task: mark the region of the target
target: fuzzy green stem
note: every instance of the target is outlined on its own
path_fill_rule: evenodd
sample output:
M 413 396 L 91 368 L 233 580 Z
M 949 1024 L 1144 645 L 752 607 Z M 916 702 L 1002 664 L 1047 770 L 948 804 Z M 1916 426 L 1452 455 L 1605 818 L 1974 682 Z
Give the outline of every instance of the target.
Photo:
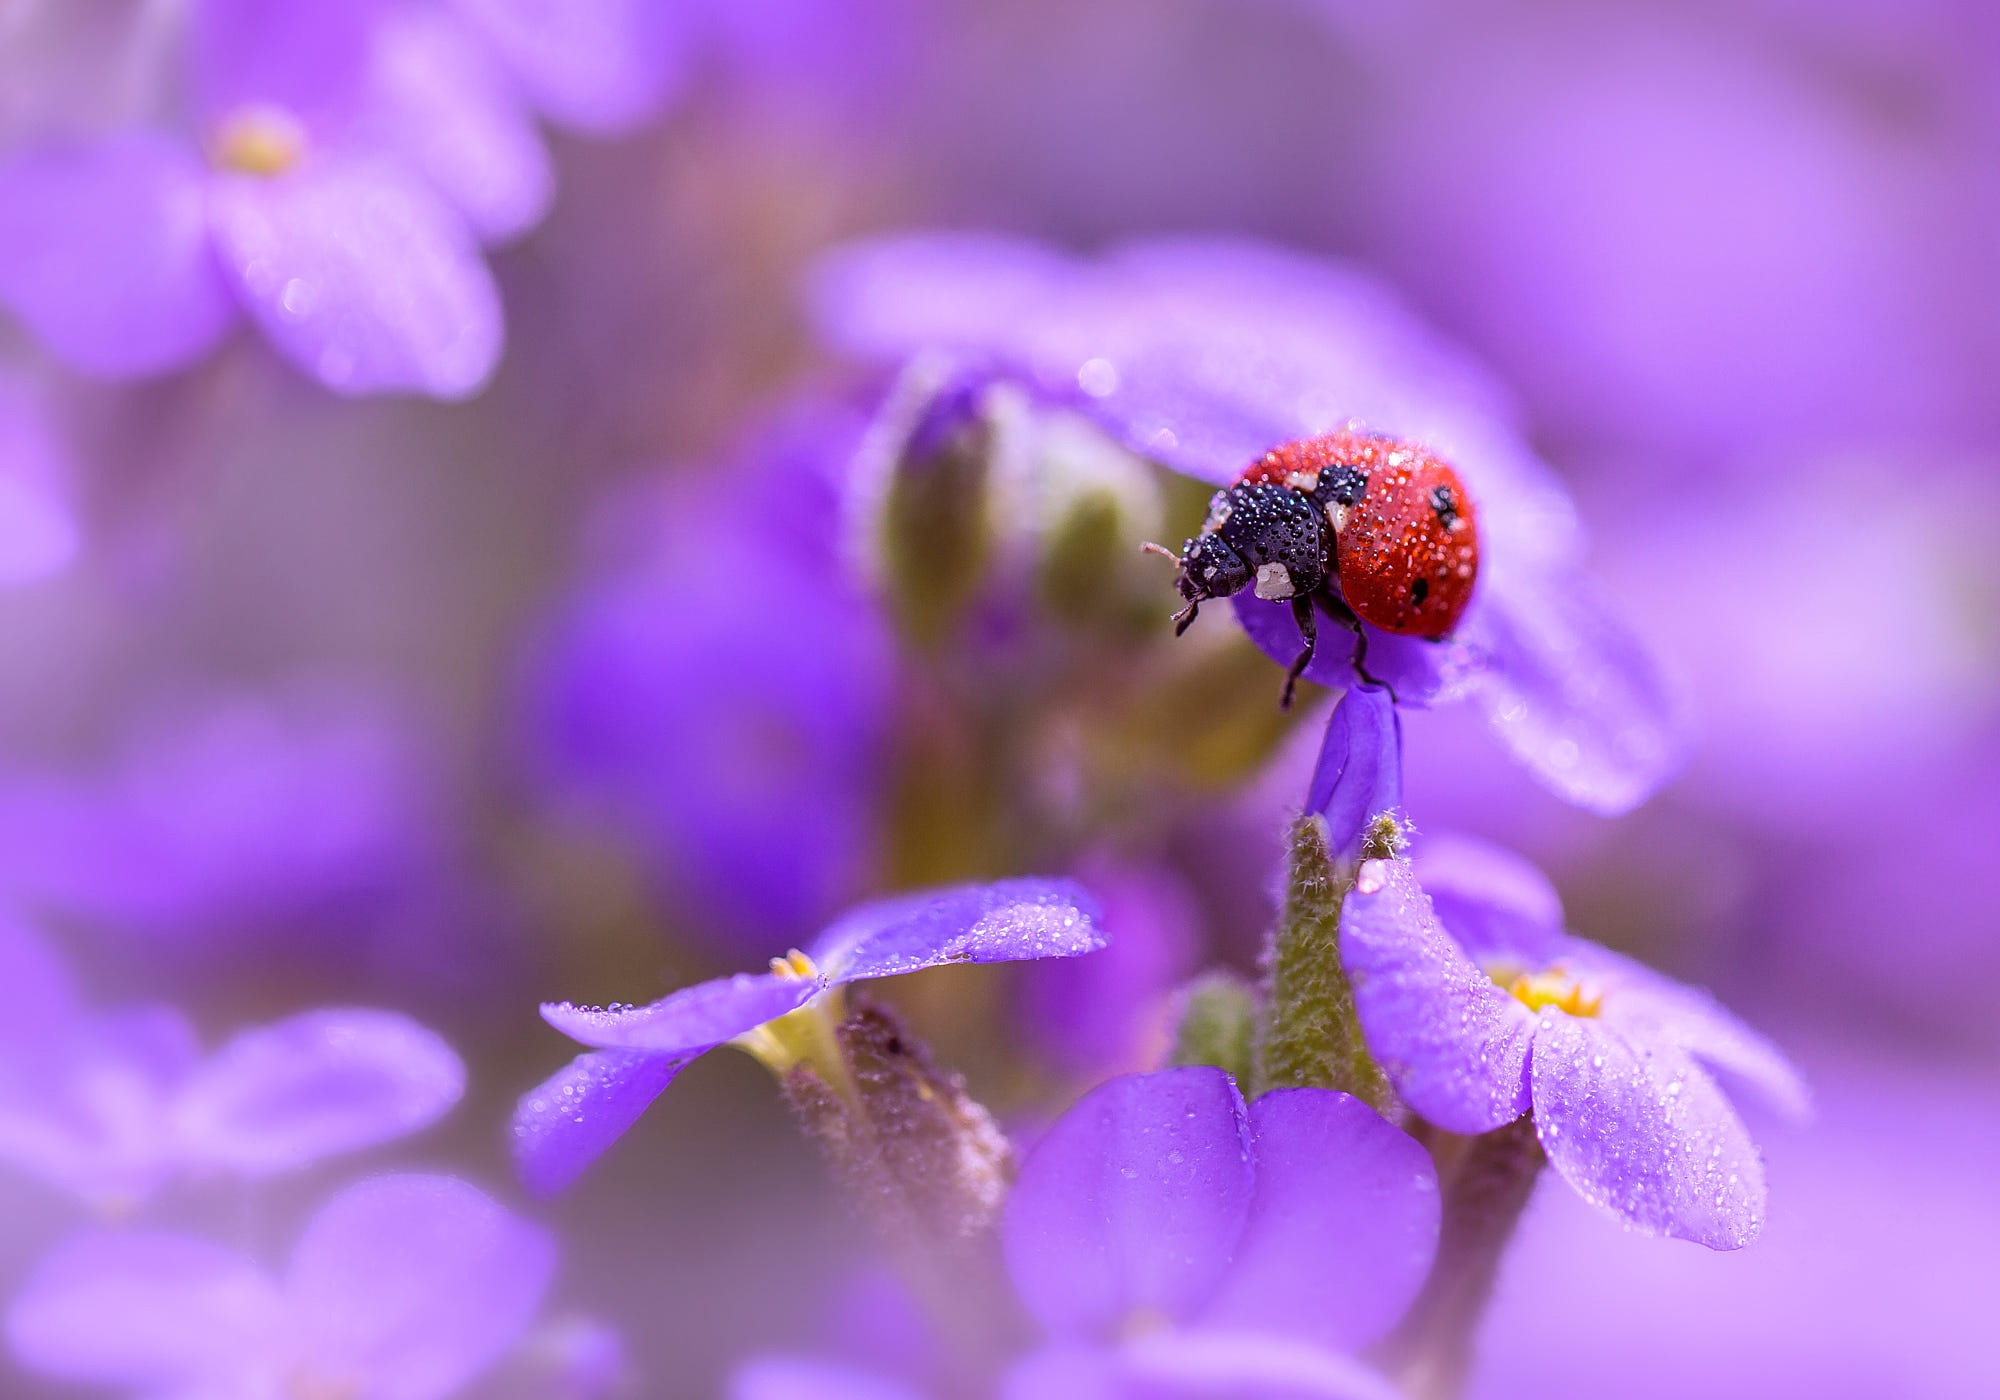
M 1255 1093 L 1286 1087 L 1324 1087 L 1352 1093 L 1388 1116 L 1397 1112 L 1393 1091 L 1365 1045 L 1354 1004 L 1353 992 L 1339 957 L 1338 936 L 1341 906 L 1354 878 L 1352 867 L 1334 860 L 1325 819 L 1311 813 L 1295 820 L 1289 831 L 1283 904 L 1267 956 L 1269 1016 L 1258 1048 L 1252 1086 Z

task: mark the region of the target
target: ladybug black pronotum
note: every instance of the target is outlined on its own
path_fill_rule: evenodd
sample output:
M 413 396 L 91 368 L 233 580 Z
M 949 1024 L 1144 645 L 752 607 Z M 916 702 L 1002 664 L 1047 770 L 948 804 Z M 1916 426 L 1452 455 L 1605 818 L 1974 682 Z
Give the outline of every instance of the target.
M 1187 605 L 1175 618 L 1177 636 L 1193 622 L 1202 601 L 1230 596 L 1249 586 L 1259 598 L 1290 601 L 1305 647 L 1289 669 L 1281 704 L 1290 707 L 1296 683 L 1315 653 L 1317 610 L 1359 631 L 1357 618 L 1384 631 L 1438 640 L 1452 632 L 1470 599 L 1478 569 L 1478 537 L 1473 507 L 1456 472 L 1426 448 L 1397 438 L 1347 429 L 1278 446 L 1251 464 L 1231 486 L 1215 495 L 1200 533 L 1185 544 L 1177 559 L 1177 586 Z

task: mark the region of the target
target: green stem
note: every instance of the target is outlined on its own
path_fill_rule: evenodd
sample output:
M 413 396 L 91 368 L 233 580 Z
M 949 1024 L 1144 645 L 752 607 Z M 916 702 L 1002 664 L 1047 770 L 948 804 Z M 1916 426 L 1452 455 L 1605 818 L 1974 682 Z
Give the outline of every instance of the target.
M 1338 936 L 1341 907 L 1355 873 L 1349 862 L 1335 862 L 1324 818 L 1309 814 L 1296 819 L 1289 831 L 1284 899 L 1267 958 L 1269 1016 L 1257 1052 L 1252 1093 L 1287 1087 L 1324 1087 L 1354 1094 L 1389 1117 L 1399 1112 L 1392 1089 L 1366 1046 L 1355 1010 L 1353 991 L 1339 957 Z

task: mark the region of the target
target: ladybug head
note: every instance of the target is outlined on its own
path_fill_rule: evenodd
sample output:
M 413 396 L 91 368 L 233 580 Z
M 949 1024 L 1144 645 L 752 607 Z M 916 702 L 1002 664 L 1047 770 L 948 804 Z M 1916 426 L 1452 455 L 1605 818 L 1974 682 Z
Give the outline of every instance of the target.
M 1250 584 L 1252 571 L 1240 555 L 1217 533 L 1206 533 L 1187 541 L 1180 557 L 1176 584 L 1182 597 L 1191 603 L 1234 595 Z
M 1200 601 L 1233 595 L 1249 585 L 1252 571 L 1239 554 L 1217 534 L 1208 532 L 1186 541 L 1179 556 L 1161 546 L 1149 543 L 1145 548 L 1173 560 L 1177 564 L 1176 586 L 1188 606 L 1175 616 L 1176 636 L 1183 632 L 1195 617 Z

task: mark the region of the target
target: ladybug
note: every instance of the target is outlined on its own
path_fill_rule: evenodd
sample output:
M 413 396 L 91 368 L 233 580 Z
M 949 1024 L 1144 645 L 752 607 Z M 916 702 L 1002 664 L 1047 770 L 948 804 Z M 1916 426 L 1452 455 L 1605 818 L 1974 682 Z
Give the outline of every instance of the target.
M 1174 616 L 1177 637 L 1194 621 L 1201 602 L 1253 588 L 1259 598 L 1290 601 L 1305 647 L 1289 669 L 1281 704 L 1290 708 L 1297 680 L 1313 658 L 1319 610 L 1360 634 L 1359 620 L 1391 633 L 1441 640 L 1452 632 L 1469 601 L 1478 569 L 1478 536 L 1473 506 L 1456 472 L 1430 450 L 1413 442 L 1349 428 L 1277 446 L 1249 465 L 1232 485 L 1214 495 L 1200 533 L 1185 543 L 1181 555 L 1150 545 L 1177 563 L 1176 585 L 1187 606 Z

